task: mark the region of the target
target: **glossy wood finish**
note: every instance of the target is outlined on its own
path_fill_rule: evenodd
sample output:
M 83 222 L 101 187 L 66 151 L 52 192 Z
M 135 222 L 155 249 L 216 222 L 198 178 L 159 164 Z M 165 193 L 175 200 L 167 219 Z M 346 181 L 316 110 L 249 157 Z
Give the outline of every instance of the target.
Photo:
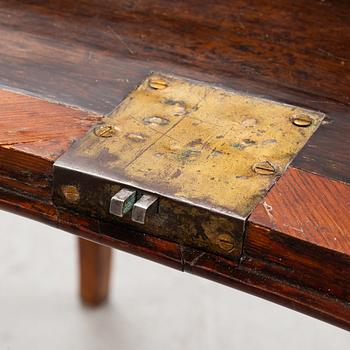
M 79 0 L 23 1 L 0 1 L 0 34 L 3 42 L 0 48 L 0 83 L 100 113 L 108 113 L 151 69 L 184 75 L 191 78 L 223 84 L 227 86 L 324 111 L 330 114 L 332 122 L 317 135 L 296 161 L 297 167 L 345 181 L 349 181 L 350 159 L 346 146 L 347 140 L 350 87 L 349 81 L 350 71 L 350 32 L 349 3 L 345 1 L 304 1 L 300 3 L 290 0 L 278 2 L 249 0 L 208 2 L 205 7 L 199 0 L 181 1 L 171 7 L 165 0 L 139 1 L 93 1 Z
M 203 2 L 193 0 L 177 2 L 175 7 L 163 0 L 141 1 L 85 1 L 81 0 L 21 1 L 0 1 L 0 83 L 12 89 L 20 89 L 39 96 L 77 106 L 98 114 L 73 110 L 57 110 L 57 118 L 50 112 L 59 105 L 35 107 L 38 101 L 15 104 L 19 96 L 11 94 L 13 101 L 1 107 L 0 123 L 7 118 L 0 128 L 0 203 L 1 207 L 61 228 L 85 238 L 233 286 L 350 329 L 349 288 L 349 251 L 350 231 L 346 212 L 350 169 L 349 137 L 350 55 L 349 1 L 288 1 L 278 2 L 250 0 Z M 329 118 L 294 161 L 290 170 L 271 191 L 265 205 L 261 203 L 250 218 L 242 258 L 238 265 L 232 261 L 120 227 L 116 227 L 55 208 L 51 202 L 52 163 L 74 140 L 79 138 L 102 114 L 110 112 L 150 70 L 158 70 L 225 85 L 240 90 L 326 112 Z M 21 130 L 23 124 L 30 132 Z
M 350 256 L 350 243 L 349 239 L 350 217 L 350 185 L 296 169 L 290 168 L 267 195 L 263 201 L 254 211 L 250 217 L 250 221 L 258 225 L 268 227 L 276 231 L 283 232 L 285 235 L 317 245 L 329 250 L 335 251 Z
M 302 268 L 304 278 L 298 279 L 287 270 L 276 273 L 273 258 L 264 262 L 264 257 L 279 253 L 270 241 L 260 250 L 254 248 L 254 236 L 259 243 L 260 233 L 248 231 L 246 252 L 239 265 L 231 260 L 187 247 L 127 228 L 106 223 L 56 208 L 51 201 L 51 172 L 47 172 L 44 167 L 39 171 L 49 180 L 43 184 L 47 197 L 40 193 L 32 183 L 25 184 L 26 178 L 13 177 L 22 174 L 19 170 L 5 176 L 6 165 L 0 178 L 0 207 L 68 231 L 95 242 L 126 251 L 161 263 L 174 268 L 194 273 L 266 298 L 312 315 L 346 328 L 350 328 L 349 308 L 347 299 L 339 298 L 346 276 L 340 275 L 338 279 L 333 276 L 334 268 L 347 268 L 346 261 L 348 257 L 346 252 L 338 252 L 336 246 L 330 259 L 335 259 L 338 263 L 323 266 L 317 256 L 324 253 L 321 243 L 315 242 L 310 254 L 300 243 L 293 251 L 293 244 L 280 246 L 280 253 L 288 256 L 293 253 L 296 257 L 292 262 L 298 269 Z M 97 271 L 103 272 L 99 278 L 106 282 L 106 278 L 101 277 L 108 275 L 108 263 L 100 264 L 99 259 L 106 261 L 106 256 L 99 258 L 98 251 L 93 248 L 85 259 L 82 268 L 82 276 L 87 277 L 83 297 L 91 303 L 95 300 L 102 300 L 107 288 L 97 289 L 95 283 L 88 285 L 92 281 L 97 281 Z M 31 104 L 22 105 L 22 113 L 15 113 L 23 96 L 16 94 L 10 94 L 12 103 L 6 106 L 8 115 L 12 114 L 13 125 L 20 125 L 20 119 L 30 116 Z M 26 164 L 17 157 L 11 162 L 12 157 L 7 157 L 7 163 L 0 163 L 0 169 L 4 164 L 17 164 L 24 172 Z M 250 218 L 263 225 L 264 216 L 258 220 L 261 210 L 260 205 Z M 303 268 L 305 253 L 310 265 L 317 266 L 318 272 L 316 278 L 312 268 Z M 347 185 L 331 182 L 345 198 L 340 198 L 340 204 L 347 196 L 342 187 Z M 320 293 L 319 287 L 334 286 L 337 293 Z M 301 239 L 281 230 L 277 234 L 276 242 L 286 235 L 291 239 Z M 56 108 L 46 101 L 40 101 L 42 110 L 39 114 L 45 114 L 45 109 Z M 52 165 L 52 160 L 44 157 L 41 162 L 49 169 Z M 98 264 L 91 270 L 92 276 L 87 273 L 88 265 L 93 260 Z M 324 279 L 317 285 L 317 277 L 325 272 L 328 279 Z M 75 112 L 71 108 L 59 106 L 66 109 L 64 115 L 68 116 Z M 30 160 L 37 158 L 21 151 L 24 161 L 28 155 Z M 283 185 L 284 176 L 276 186 Z M 267 221 L 264 233 L 269 232 Z M 346 240 L 345 227 L 341 232 Z M 329 196 L 336 193 L 332 187 Z M 0 148 L 8 149 L 8 145 L 2 145 Z M 304 175 L 308 173 L 292 170 Z M 82 114 L 83 119 L 91 116 Z M 329 185 L 329 180 L 321 178 Z M 343 283 L 336 286 L 340 279 Z M 287 186 L 290 175 L 287 174 Z M 21 134 L 17 134 L 18 142 Z M 273 195 L 273 189 L 268 196 Z M 309 236 L 305 240 L 312 240 Z M 265 265 L 262 269 L 262 260 Z M 46 154 L 48 149 L 43 150 Z
M 350 148 L 349 141 L 350 129 L 349 116 L 350 108 L 345 106 L 333 105 L 332 108 L 323 109 L 328 113 L 328 117 L 323 125 L 311 139 L 302 151 L 296 157 L 292 164 L 295 167 L 315 173 L 350 184 Z M 338 107 L 340 111 L 335 111 Z
M 348 4 L 345 0 L 324 2 L 304 1 L 300 4 L 290 0 L 279 4 L 269 1 L 239 0 L 234 2 L 220 1 L 208 1 L 204 7 L 200 0 L 178 1 L 176 6 L 169 6 L 168 2 L 160 0 L 144 1 L 135 0 L 119 1 L 78 0 L 22 1 L 1 1 L 1 19 L 4 42 L 3 50 L 6 55 L 2 59 L 8 68 L 27 62 L 28 55 L 36 53 L 31 60 L 37 68 L 38 77 L 33 75 L 35 67 L 24 67 L 30 75 L 7 73 L 11 86 L 17 83 L 19 88 L 37 86 L 38 92 L 43 92 L 48 87 L 68 79 L 71 84 L 71 91 L 76 91 L 74 84 L 97 90 L 98 85 L 105 90 L 108 82 L 110 86 L 118 82 L 116 78 L 125 79 L 130 77 L 132 71 L 119 69 L 110 76 L 106 73 L 111 71 L 119 60 L 122 67 L 134 64 L 137 71 L 136 59 L 145 69 L 181 66 L 193 67 L 203 71 L 209 71 L 218 76 L 238 76 L 280 85 L 307 92 L 347 104 L 349 87 L 345 80 L 337 79 L 340 72 L 344 75 L 349 73 L 349 46 L 350 34 L 345 29 L 349 25 Z M 50 78 L 38 85 L 30 81 L 41 77 Z M 100 79 L 93 87 L 87 84 L 97 72 L 96 79 Z M 101 105 L 98 94 L 94 103 L 88 98 L 90 106 Z M 114 86 L 113 104 L 118 95 L 118 87 Z M 70 96 L 87 96 L 88 92 L 80 90 L 80 94 Z M 50 70 L 52 66 L 58 67 L 57 72 Z M 39 70 L 39 63 L 46 64 Z M 14 33 L 19 27 L 22 33 Z M 66 56 L 59 56 L 64 51 Z M 159 67 L 159 61 L 164 63 Z
M 272 189 L 258 206 L 250 217 L 244 249 L 244 264 L 263 271 L 268 270 L 271 274 L 316 290 L 339 299 L 350 302 L 350 208 L 350 185 L 338 182 L 316 175 L 295 169 L 290 168 Z
M 90 306 L 98 306 L 106 301 L 108 297 L 110 280 L 111 264 L 112 253 L 111 248 L 83 239 L 79 239 L 79 256 L 80 278 L 80 290 L 81 300 L 86 304 Z
M 41 199 L 51 200 L 52 164 L 69 146 L 74 140 L 82 136 L 89 128 L 93 124 L 100 119 L 100 116 L 77 109 L 69 108 L 56 103 L 52 103 L 18 93 L 14 93 L 4 90 L 0 90 L 0 170 L 1 186 L 28 193 Z

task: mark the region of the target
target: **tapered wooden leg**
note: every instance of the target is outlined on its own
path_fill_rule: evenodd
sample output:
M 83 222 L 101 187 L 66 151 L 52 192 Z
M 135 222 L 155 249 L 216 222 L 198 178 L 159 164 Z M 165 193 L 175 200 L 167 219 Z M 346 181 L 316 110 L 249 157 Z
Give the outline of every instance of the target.
M 112 253 L 110 248 L 83 239 L 79 239 L 80 272 L 80 292 L 81 300 L 86 304 L 92 306 L 97 306 L 107 300 L 109 289 L 109 284 L 111 268 L 111 261 Z

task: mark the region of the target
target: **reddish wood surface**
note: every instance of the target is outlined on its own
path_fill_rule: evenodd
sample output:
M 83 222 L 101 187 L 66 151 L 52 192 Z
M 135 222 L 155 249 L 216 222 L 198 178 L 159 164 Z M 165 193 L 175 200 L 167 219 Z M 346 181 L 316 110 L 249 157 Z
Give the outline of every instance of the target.
M 72 142 L 83 135 L 91 126 L 99 120 L 101 116 L 74 108 L 70 108 L 56 103 L 52 103 L 18 93 L 0 90 L 0 168 L 1 186 L 29 193 L 42 199 L 51 197 L 51 182 L 52 164 L 69 146 Z
M 350 183 L 349 123 L 350 69 L 350 22 L 348 1 L 285 1 L 278 3 L 250 0 L 208 2 L 205 6 L 197 0 L 181 1 L 174 6 L 163 0 L 139 1 L 56 0 L 44 1 L 0 1 L 0 83 L 12 89 L 21 89 L 55 101 L 74 105 L 97 114 L 69 108 L 5 91 L 0 92 L 0 207 L 61 228 L 85 238 L 236 287 L 350 329 L 349 293 L 349 246 L 348 187 L 344 182 Z M 103 223 L 55 208 L 51 202 L 53 161 L 105 113 L 111 111 L 150 70 L 161 70 L 205 81 L 214 82 L 240 90 L 323 111 L 328 114 L 327 125 L 323 125 L 293 162 L 292 166 L 318 174 L 292 169 L 277 183 L 266 199 L 272 207 L 273 221 L 262 203 L 250 218 L 242 260 L 239 266 L 224 258 L 201 252 L 144 234 Z
M 178 269 L 188 271 L 269 299 L 323 319 L 346 328 L 350 326 L 349 304 L 344 285 L 348 277 L 349 256 L 347 254 L 348 245 L 344 245 L 341 251 L 334 245 L 332 255 L 327 256 L 328 265 L 321 259 L 331 249 L 326 240 L 312 241 L 312 226 L 304 238 L 307 249 L 300 244 L 301 238 L 296 235 L 295 230 L 284 232 L 280 226 L 281 232 L 275 232 L 273 237 L 269 237 L 271 224 L 265 210 L 261 212 L 261 205 L 251 217 L 263 234 L 249 230 L 243 258 L 240 265 L 224 258 L 202 252 L 123 227 L 101 222 L 55 208 L 51 202 L 51 175 L 52 159 L 45 157 L 40 158 L 24 151 L 9 149 L 7 145 L 0 146 L 13 154 L 20 154 L 22 158 L 5 157 L 6 163 L 0 163 L 2 170 L 0 178 L 0 203 L 1 207 L 63 229 L 98 243 L 124 250 Z M 316 176 L 319 182 L 328 186 L 328 200 L 336 196 L 343 205 L 348 192 L 344 192 L 343 186 L 348 189 L 347 185 L 292 169 L 279 181 L 269 194 L 266 200 L 270 200 L 270 196 L 276 200 L 280 198 L 277 191 L 284 184 L 298 193 L 299 198 L 307 197 L 303 191 L 312 191 L 317 195 L 321 195 L 309 183 L 302 184 L 303 179 Z M 83 299 L 91 303 L 102 301 L 106 291 L 106 285 L 100 289 L 95 289 L 98 270 L 103 274 L 99 276 L 105 284 L 108 268 L 103 270 L 100 258 L 106 263 L 106 255 L 99 256 L 98 250 L 93 250 L 86 262 L 82 266 L 82 277 L 86 276 L 83 289 Z M 11 113 L 11 104 L 5 106 L 15 125 L 21 125 L 20 120 L 36 114 L 30 111 L 32 104 L 22 105 L 21 113 L 16 114 L 17 98 L 21 100 L 23 96 L 12 93 L 11 100 L 14 108 Z M 46 197 L 39 190 L 39 186 L 32 179 L 34 173 L 37 178 L 43 177 L 47 180 L 42 185 L 45 190 Z M 281 269 L 275 260 L 279 258 L 278 253 L 282 255 L 286 264 L 290 264 L 294 269 Z M 58 107 L 48 102 L 40 101 L 42 110 L 39 114 L 45 114 L 45 110 Z M 26 171 L 26 160 L 29 159 L 31 182 L 20 174 Z M 338 238 L 346 241 L 346 226 L 348 221 L 344 221 L 344 228 L 336 234 Z M 75 110 L 60 106 L 58 112 L 69 117 Z M 324 204 L 331 216 L 331 207 L 340 205 L 333 200 Z M 306 220 L 307 212 L 305 208 L 297 208 L 299 215 Z M 289 204 L 288 198 L 284 203 L 284 207 L 276 204 L 276 211 L 281 206 L 284 214 Z M 43 124 L 52 131 L 51 123 L 42 124 L 40 130 L 41 134 L 45 133 Z M 310 205 L 317 213 L 317 196 Z M 91 115 L 82 113 L 81 118 L 91 122 Z M 30 146 L 40 144 L 40 140 L 31 140 Z M 96 261 L 94 269 L 88 267 L 89 261 Z M 70 136 L 61 132 L 63 140 Z M 293 240 L 297 243 L 286 244 L 287 240 Z M 283 227 L 284 221 L 282 215 L 279 221 Z M 299 174 L 299 177 L 290 175 L 290 172 Z M 87 128 L 83 122 L 82 132 Z M 340 271 L 339 275 L 335 275 L 333 271 Z M 332 221 L 327 228 L 331 231 Z M 31 169 L 36 165 L 36 173 Z M 8 168 L 13 169 L 6 174 Z M 325 290 L 331 286 L 331 291 Z
M 266 196 L 264 200 L 254 211 L 249 219 L 249 224 L 246 236 L 243 261 L 245 266 L 254 266 L 257 270 L 266 272 L 277 277 L 311 288 L 349 303 L 350 299 L 350 185 L 338 182 L 316 175 L 295 169 L 290 168 Z
M 41 84 L 35 84 L 36 90 L 41 92 L 50 86 L 50 90 L 69 99 L 73 96 L 59 89 L 59 84 L 68 79 L 71 89 L 81 99 L 85 97 L 92 108 L 97 105 L 112 108 L 119 93 L 107 96 L 115 99 L 102 101 L 103 94 L 98 94 L 96 101 L 90 101 L 88 88 L 96 92 L 108 82 L 110 86 L 116 83 L 115 92 L 121 87 L 116 78 L 125 80 L 134 75 L 130 69 L 122 70 L 122 66 L 147 69 L 180 66 L 187 66 L 210 72 L 217 76 L 238 76 L 313 93 L 347 104 L 349 103 L 349 86 L 346 79 L 338 79 L 339 75 L 349 74 L 349 49 L 350 33 L 346 30 L 350 23 L 348 12 L 350 4 L 346 1 L 317 2 L 310 0 L 299 2 L 288 0 L 279 3 L 266 0 L 208 1 L 203 7 L 203 1 L 197 0 L 178 1 L 175 7 L 163 0 L 140 1 L 136 0 L 118 1 L 78 0 L 73 2 L 69 0 L 31 1 L 6 0 L 0 2 L 1 7 L 2 61 L 5 66 L 1 69 L 4 82 L 19 88 L 33 87 L 32 79 L 42 78 Z M 28 60 L 36 51 L 31 61 L 35 67 L 22 66 L 29 75 L 12 72 L 8 69 Z M 112 68 L 116 68 L 115 60 L 122 65 L 111 75 Z M 21 33 L 15 33 L 20 26 Z M 139 65 L 132 60 L 140 60 Z M 93 84 L 94 77 L 99 80 Z M 34 69 L 38 75 L 34 76 Z
M 260 271 L 254 266 L 239 266 L 226 258 L 196 251 L 187 247 L 182 247 L 175 243 L 171 242 L 113 225 L 102 224 L 95 220 L 82 217 L 72 213 L 59 211 L 50 204 L 44 203 L 13 193 L 0 189 L 0 206 L 4 209 L 42 222 L 62 229 L 98 243 L 122 250 L 166 265 L 170 267 L 189 272 L 261 297 L 321 319 L 343 328 L 350 329 L 350 311 L 349 304 L 331 296 L 293 283 L 285 279 L 280 279 L 270 274 Z
M 76 108 L 69 108 L 60 104 L 46 101 L 29 96 L 4 90 L 0 90 L 0 144 L 2 148 L 23 151 L 39 158 L 47 159 L 53 161 L 67 149 L 73 141 L 82 136 L 92 124 L 94 124 L 101 117 L 93 113 L 80 110 Z M 14 159 L 10 160 L 15 163 Z
M 317 1 L 309 0 L 298 2 L 291 0 L 279 2 L 248 0 L 207 2 L 205 6 L 200 0 L 178 1 L 174 7 L 164 0 L 139 1 L 135 0 L 114 1 L 78 0 L 73 2 L 68 0 L 33 1 L 3 0 L 0 4 L 0 34 L 2 41 L 0 48 L 0 83 L 13 88 L 23 89 L 48 98 L 103 113 L 109 113 L 150 70 L 159 70 L 205 81 L 221 83 L 226 86 L 327 112 L 332 122 L 322 129 L 296 160 L 297 167 L 345 181 L 350 182 L 350 159 L 347 145 L 350 128 L 348 121 L 350 88 L 349 80 L 350 72 L 350 16 L 350 5 L 348 1 Z
M 290 168 L 282 177 L 267 195 L 262 203 L 256 208 L 251 216 L 249 221 L 261 226 L 268 227 L 275 231 L 282 232 L 286 235 L 324 248 L 330 250 L 350 256 L 350 242 L 349 238 L 350 232 L 350 185 L 349 185 L 310 173 Z
M 89 306 L 97 306 L 103 303 L 107 300 L 109 292 L 111 265 L 112 253 L 111 248 L 83 239 L 79 239 L 79 250 L 80 282 L 80 293 L 82 301 Z

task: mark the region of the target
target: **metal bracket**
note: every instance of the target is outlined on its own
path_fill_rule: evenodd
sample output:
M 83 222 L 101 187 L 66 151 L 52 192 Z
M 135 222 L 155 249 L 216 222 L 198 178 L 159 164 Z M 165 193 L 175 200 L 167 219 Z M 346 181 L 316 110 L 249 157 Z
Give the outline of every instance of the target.
M 246 218 L 321 123 L 324 114 L 288 105 L 177 77 L 155 73 L 147 77 L 115 110 L 77 142 L 54 163 L 54 201 L 56 205 L 82 212 L 106 221 L 131 225 L 145 232 L 233 258 L 238 258 L 241 252 L 244 226 Z

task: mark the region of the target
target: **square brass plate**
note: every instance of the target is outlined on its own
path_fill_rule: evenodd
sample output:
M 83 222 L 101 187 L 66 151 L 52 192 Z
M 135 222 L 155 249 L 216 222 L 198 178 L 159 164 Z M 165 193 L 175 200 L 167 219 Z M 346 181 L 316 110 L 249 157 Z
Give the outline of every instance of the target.
M 110 218 L 106 207 L 112 195 L 122 185 L 138 190 L 158 195 L 166 201 L 186 205 L 188 217 L 196 216 L 196 209 L 233 220 L 244 220 L 303 146 L 322 121 L 323 115 L 316 112 L 228 90 L 203 83 L 167 75 L 153 73 L 139 85 L 110 115 L 106 116 L 102 124 L 96 126 L 55 163 L 55 186 L 74 186 L 85 189 L 79 200 L 69 202 L 60 188 L 56 190 L 59 204 L 85 210 L 91 214 L 103 218 Z M 200 229 L 189 226 L 183 230 L 194 237 L 201 229 L 199 236 L 213 243 L 220 229 L 211 221 L 202 223 Z M 161 226 L 166 223 L 165 219 L 150 226 L 155 234 L 161 234 Z M 183 211 L 173 211 L 174 220 L 169 220 L 175 225 Z M 237 226 L 228 229 L 228 233 L 234 235 L 234 230 L 244 230 Z M 103 179 L 104 187 L 100 188 L 98 179 Z M 170 238 L 177 239 L 176 232 Z M 191 208 L 197 208 L 190 214 Z

